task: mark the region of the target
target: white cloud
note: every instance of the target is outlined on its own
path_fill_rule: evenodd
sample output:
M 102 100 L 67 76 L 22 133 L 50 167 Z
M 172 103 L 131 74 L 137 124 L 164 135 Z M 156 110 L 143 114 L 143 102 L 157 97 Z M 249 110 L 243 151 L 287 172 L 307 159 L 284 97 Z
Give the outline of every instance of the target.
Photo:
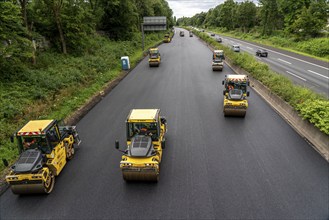
M 206 12 L 211 8 L 213 8 L 220 4 L 224 3 L 226 1 L 224 0 L 167 0 L 168 3 L 170 7 L 173 11 L 174 15 L 176 18 L 185 17 L 191 17 L 198 13 L 205 12 Z M 235 2 L 241 2 L 245 0 L 243 0 L 238 0 Z M 258 0 L 252 0 L 255 2 Z

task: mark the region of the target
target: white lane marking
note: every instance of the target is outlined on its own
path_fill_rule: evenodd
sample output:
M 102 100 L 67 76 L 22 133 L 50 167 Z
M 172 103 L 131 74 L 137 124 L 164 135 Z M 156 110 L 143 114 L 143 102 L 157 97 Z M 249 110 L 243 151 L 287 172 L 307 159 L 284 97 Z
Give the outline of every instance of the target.
M 290 62 L 283 60 L 279 58 L 278 59 L 278 60 L 284 62 L 288 64 L 292 64 Z
M 286 71 L 287 73 L 296 77 L 304 81 L 308 81 L 307 80 L 299 76 L 288 71 Z
M 285 56 L 292 59 L 298 60 L 298 61 L 306 63 L 317 67 L 322 68 L 326 70 L 329 70 L 329 68 L 327 68 L 323 66 L 319 65 L 306 61 L 302 60 L 298 58 L 293 57 L 285 54 L 279 53 L 281 52 L 274 51 L 270 49 L 264 48 L 260 46 L 255 45 L 247 42 L 241 41 L 237 39 L 235 39 L 235 40 L 248 44 L 252 46 L 254 46 L 258 47 L 262 49 L 267 49 L 265 50 L 270 51 L 274 53 L 279 54 L 283 56 Z
M 311 70 L 307 70 L 310 72 L 314 74 L 318 75 L 327 79 L 329 79 L 329 77 L 323 75 L 318 73 Z
M 245 47 L 251 50 L 253 50 L 253 48 L 249 47 Z
M 258 57 L 255 58 L 259 60 L 262 61 L 262 59 Z

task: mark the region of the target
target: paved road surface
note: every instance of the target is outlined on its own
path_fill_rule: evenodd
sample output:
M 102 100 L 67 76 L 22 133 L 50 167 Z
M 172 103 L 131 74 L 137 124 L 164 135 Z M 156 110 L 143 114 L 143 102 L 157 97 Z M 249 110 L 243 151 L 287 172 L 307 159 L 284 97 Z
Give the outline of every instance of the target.
M 223 72 L 212 72 L 211 67 L 211 51 L 195 37 L 188 37 L 187 31 L 184 38 L 176 35 L 172 43 L 159 46 L 164 59 L 159 68 L 149 68 L 145 59 L 108 95 L 79 122 L 77 127 L 83 142 L 74 159 L 70 161 L 56 181 L 55 189 L 51 195 L 21 196 L 13 195 L 9 189 L 0 198 L 0 219 L 6 219 L 328 219 L 329 214 L 328 183 L 328 163 L 311 147 L 256 94 L 251 90 L 250 105 L 246 118 L 225 118 L 222 113 L 223 89 L 221 83 L 225 74 L 232 74 L 231 70 L 225 65 Z M 167 118 L 168 124 L 167 146 L 164 152 L 159 183 L 124 183 L 119 167 L 121 154 L 114 149 L 114 142 L 117 138 L 123 145 L 125 138 L 125 119 L 131 108 L 160 108 Z

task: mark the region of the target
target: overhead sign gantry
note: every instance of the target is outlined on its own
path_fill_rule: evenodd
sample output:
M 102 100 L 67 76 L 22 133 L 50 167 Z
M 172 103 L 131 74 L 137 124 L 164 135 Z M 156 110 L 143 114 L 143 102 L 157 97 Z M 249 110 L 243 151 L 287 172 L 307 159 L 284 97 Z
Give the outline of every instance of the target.
M 143 22 L 141 26 L 142 30 L 142 48 L 144 52 L 144 31 L 163 31 L 167 30 L 167 20 L 165 16 L 154 16 L 152 17 L 143 17 Z

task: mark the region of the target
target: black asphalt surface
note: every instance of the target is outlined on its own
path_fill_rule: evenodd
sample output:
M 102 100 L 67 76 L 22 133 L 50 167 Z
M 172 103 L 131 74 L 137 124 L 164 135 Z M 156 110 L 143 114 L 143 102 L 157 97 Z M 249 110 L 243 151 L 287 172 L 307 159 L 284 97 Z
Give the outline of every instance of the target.
M 222 111 L 223 94 L 221 82 L 226 74 L 233 74 L 227 65 L 222 72 L 213 72 L 211 68 L 211 51 L 195 37 L 188 37 L 187 30 L 184 37 L 180 37 L 176 34 L 172 43 L 159 46 L 163 58 L 160 67 L 149 68 L 146 58 L 109 94 L 78 123 L 77 128 L 83 141 L 75 157 L 64 169 L 57 179 L 54 191 L 50 195 L 16 196 L 8 189 L 0 198 L 0 219 L 6 219 L 328 219 L 329 191 L 329 180 L 328 163 L 252 90 L 249 99 L 250 106 L 245 118 L 236 118 L 224 117 Z M 125 139 L 125 119 L 131 108 L 160 108 L 168 123 L 167 143 L 161 166 L 160 181 L 156 183 L 127 183 L 123 181 L 119 165 L 121 153 L 115 150 L 114 143 L 117 138 L 123 147 Z
M 285 75 L 291 79 L 291 80 L 299 85 L 309 88 L 318 93 L 323 95 L 329 99 L 329 63 L 324 61 L 319 60 L 291 52 L 276 48 L 242 40 L 224 36 L 222 37 L 223 43 L 228 46 L 236 45 L 240 45 L 241 51 L 249 53 L 255 55 L 257 49 L 262 48 L 268 50 L 268 57 L 257 57 L 257 59 L 263 62 L 268 64 L 270 68 L 278 73 Z

